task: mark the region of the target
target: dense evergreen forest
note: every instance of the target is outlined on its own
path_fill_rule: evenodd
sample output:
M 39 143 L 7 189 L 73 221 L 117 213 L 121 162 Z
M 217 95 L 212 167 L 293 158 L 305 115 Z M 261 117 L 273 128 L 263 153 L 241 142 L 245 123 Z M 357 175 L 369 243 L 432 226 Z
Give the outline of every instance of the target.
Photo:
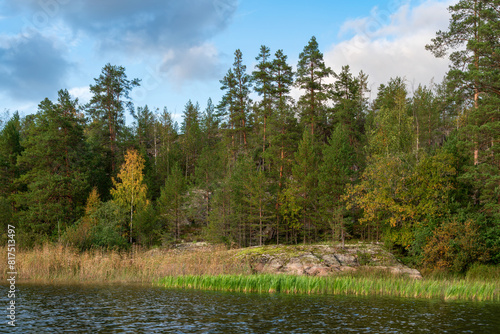
M 352 73 L 347 64 L 337 73 L 325 65 L 316 39 L 312 37 L 301 53 L 294 72 L 283 51 L 261 46 L 254 69 L 246 69 L 240 50 L 236 50 L 233 65 L 219 82 L 224 93 L 222 100 L 201 105 L 187 100 L 180 125 L 174 121 L 168 110 L 132 105 L 129 94 L 141 81 L 127 78 L 125 67 L 107 64 L 91 86 L 92 99 L 82 105 L 65 90 L 59 91 L 57 102 L 46 99 L 40 103 L 36 114 L 21 118 L 18 113 L 5 113 L 0 129 L 0 221 L 5 232 L 8 224 L 15 224 L 17 243 L 22 248 L 46 242 L 63 242 L 83 250 L 97 247 L 126 249 L 133 243 L 149 247 L 195 240 L 206 240 L 241 247 L 263 244 L 333 242 L 355 239 L 382 241 L 413 264 L 462 272 L 474 262 L 500 264 L 500 2 L 479 1 L 460 1 L 450 8 L 452 17 L 447 31 L 440 31 L 426 47 L 438 57 L 449 57 L 452 65 L 442 82 L 410 89 L 402 74 L 379 87 L 373 102 L 368 100 L 368 75 Z M 289 95 L 294 86 L 303 94 L 296 101 Z M 124 115 L 130 111 L 135 122 L 127 126 Z

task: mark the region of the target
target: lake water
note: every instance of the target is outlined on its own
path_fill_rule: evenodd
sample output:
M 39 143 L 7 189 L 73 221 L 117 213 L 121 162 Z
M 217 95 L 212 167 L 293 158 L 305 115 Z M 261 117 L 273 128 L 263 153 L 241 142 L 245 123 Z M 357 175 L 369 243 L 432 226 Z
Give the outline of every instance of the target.
M 7 285 L 0 286 L 0 301 L 3 311 L 0 333 L 39 333 L 261 333 L 481 333 L 500 333 L 500 303 L 456 302 L 445 302 L 438 300 L 420 300 L 414 299 L 340 296 L 298 296 L 279 294 L 256 294 L 171 290 L 145 285 L 60 285 L 18 284 L 16 298 L 16 328 L 7 327 Z

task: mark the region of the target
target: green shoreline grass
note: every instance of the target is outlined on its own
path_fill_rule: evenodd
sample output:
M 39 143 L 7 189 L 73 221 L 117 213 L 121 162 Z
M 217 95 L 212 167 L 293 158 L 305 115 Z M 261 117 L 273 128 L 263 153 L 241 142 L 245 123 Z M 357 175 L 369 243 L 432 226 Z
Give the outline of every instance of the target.
M 427 298 L 440 298 L 446 300 L 455 300 L 500 301 L 500 271 L 499 267 L 475 266 L 462 278 L 455 278 L 444 275 L 438 276 L 433 273 L 421 280 L 413 280 L 405 276 L 394 275 L 388 272 L 373 269 L 368 266 L 360 267 L 356 271 L 327 277 L 301 276 L 292 276 L 276 274 L 261 275 L 253 275 L 250 264 L 239 255 L 241 250 L 228 251 L 225 247 L 218 245 L 185 251 L 177 250 L 150 250 L 135 248 L 128 252 L 122 252 L 95 250 L 80 252 L 72 248 L 56 244 L 46 244 L 30 250 L 19 249 L 16 253 L 16 282 L 79 283 L 122 283 L 145 282 L 170 287 L 225 291 L 270 292 L 277 292 L 293 294 L 339 294 L 393 296 Z M 0 279 L 6 279 L 10 270 L 6 261 L 0 261 Z M 0 247 L 0 255 L 7 259 L 7 247 Z
M 339 295 L 382 296 L 418 298 L 450 300 L 488 301 L 500 301 L 499 285 L 493 282 L 487 282 L 459 280 L 436 280 L 430 279 L 414 280 L 400 277 L 388 278 L 372 278 L 347 276 L 325 277 L 262 274 L 256 275 L 218 275 L 214 276 L 206 275 L 168 276 L 153 283 L 162 287 L 219 291 L 240 292 L 302 294 Z

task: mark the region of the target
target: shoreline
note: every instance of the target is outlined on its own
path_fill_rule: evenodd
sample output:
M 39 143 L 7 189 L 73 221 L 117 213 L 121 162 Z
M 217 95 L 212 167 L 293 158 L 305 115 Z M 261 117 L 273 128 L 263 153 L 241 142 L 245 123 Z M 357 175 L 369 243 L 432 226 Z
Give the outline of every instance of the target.
M 346 267 L 339 271 L 332 270 L 328 275 L 308 275 L 305 269 L 302 275 L 298 275 L 296 269 L 306 267 L 297 267 L 297 259 L 311 258 L 309 252 L 312 248 L 318 257 L 318 247 L 333 247 L 324 245 L 268 246 L 229 250 L 222 246 L 199 243 L 194 247 L 190 244 L 184 244 L 175 249 L 135 249 L 126 252 L 95 250 L 80 252 L 72 248 L 57 244 L 48 244 L 29 250 L 17 250 L 17 284 L 150 284 L 172 288 L 188 288 L 204 290 L 310 294 L 345 295 L 367 295 L 424 298 L 439 298 L 445 300 L 461 300 L 500 301 L 500 285 L 498 280 L 472 276 L 467 278 L 427 277 L 416 279 L 404 274 L 395 274 L 386 268 L 382 269 L 375 262 L 373 266 Z M 6 264 L 0 262 L 0 275 L 5 283 L 8 270 Z M 0 254 L 6 253 L 6 247 L 0 247 Z M 283 270 L 270 272 L 269 268 Z M 275 263 L 281 263 L 282 267 L 277 267 Z M 289 267 L 296 271 L 286 271 Z M 346 260 L 348 254 L 343 254 Z

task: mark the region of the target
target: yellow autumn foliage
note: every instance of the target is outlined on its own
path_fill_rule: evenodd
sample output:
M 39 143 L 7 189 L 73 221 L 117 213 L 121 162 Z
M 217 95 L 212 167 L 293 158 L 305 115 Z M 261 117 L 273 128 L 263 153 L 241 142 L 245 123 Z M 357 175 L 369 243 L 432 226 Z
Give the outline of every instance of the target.
M 129 149 L 126 153 L 125 158 L 125 162 L 122 164 L 116 180 L 114 177 L 112 180 L 114 186 L 111 190 L 111 194 L 113 198 L 119 205 L 132 211 L 135 211 L 143 208 L 149 204 L 147 197 L 147 187 L 144 183 L 144 177 L 143 172 L 145 160 L 135 149 Z

